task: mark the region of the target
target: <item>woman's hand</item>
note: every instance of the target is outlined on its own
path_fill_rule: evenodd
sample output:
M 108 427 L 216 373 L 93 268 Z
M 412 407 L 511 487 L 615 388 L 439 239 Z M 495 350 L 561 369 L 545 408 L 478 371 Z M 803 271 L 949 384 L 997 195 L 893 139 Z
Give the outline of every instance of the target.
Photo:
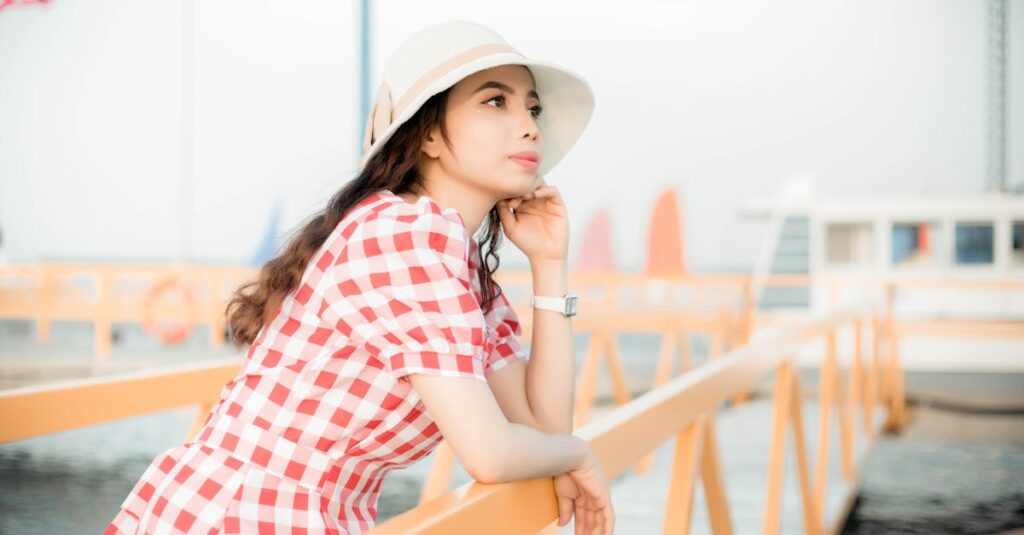
M 558 503 L 559 516 L 557 526 L 565 526 L 575 512 L 575 535 L 614 535 L 614 513 L 607 482 L 592 451 L 582 466 L 554 477 L 554 487 Z
M 499 216 L 506 235 L 528 258 L 530 262 L 555 260 L 564 262 L 567 258 L 569 235 L 568 216 L 562 197 L 555 187 L 544 183 L 542 178 L 542 185 L 527 195 L 502 200 L 497 203 Z

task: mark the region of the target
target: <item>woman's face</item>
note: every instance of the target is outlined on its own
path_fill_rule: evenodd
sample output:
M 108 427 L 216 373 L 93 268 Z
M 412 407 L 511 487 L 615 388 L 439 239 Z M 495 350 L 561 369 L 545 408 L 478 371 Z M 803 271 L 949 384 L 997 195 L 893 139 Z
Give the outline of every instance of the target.
M 421 163 L 425 177 L 437 172 L 490 195 L 496 200 L 523 195 L 536 189 L 542 182 L 537 170 L 544 153 L 542 136 L 538 124 L 541 103 L 538 97 L 531 72 L 522 65 L 504 65 L 477 72 L 463 79 L 450 89 L 445 118 L 450 147 L 445 144 L 438 126 L 431 131 L 422 148 L 424 158 Z

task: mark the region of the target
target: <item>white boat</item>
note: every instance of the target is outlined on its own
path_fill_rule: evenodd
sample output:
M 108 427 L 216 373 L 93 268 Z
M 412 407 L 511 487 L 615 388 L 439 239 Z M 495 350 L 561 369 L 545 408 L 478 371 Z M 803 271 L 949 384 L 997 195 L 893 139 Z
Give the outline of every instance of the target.
M 956 197 L 877 198 L 830 200 L 814 198 L 812 181 L 806 178 L 788 181 L 777 199 L 748 199 L 739 206 L 742 216 L 769 219 L 770 232 L 757 260 L 754 275 L 754 294 L 760 309 L 795 309 L 818 313 L 875 291 L 884 300 L 885 284 L 894 284 L 893 311 L 899 322 L 947 321 L 989 326 L 982 336 L 961 336 L 934 327 L 928 337 L 921 332 L 902 341 L 901 355 L 907 370 L 984 371 L 1024 371 L 1024 196 L 1001 193 Z M 804 274 L 813 282 L 809 286 L 784 288 L 767 286 L 764 281 L 777 274 Z

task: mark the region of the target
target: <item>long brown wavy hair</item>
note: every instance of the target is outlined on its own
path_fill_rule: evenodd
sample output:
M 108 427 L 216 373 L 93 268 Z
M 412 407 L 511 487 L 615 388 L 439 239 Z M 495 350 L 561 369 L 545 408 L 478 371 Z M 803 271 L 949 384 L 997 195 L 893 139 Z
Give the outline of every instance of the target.
M 232 341 L 237 346 L 252 343 L 264 325 L 276 315 L 284 298 L 297 287 L 308 263 L 335 228 L 349 209 L 371 194 L 384 188 L 398 194 L 421 189 L 423 181 L 417 170 L 422 142 L 433 127 L 438 126 L 445 144 L 451 147 L 444 119 L 450 89 L 433 96 L 408 120 L 399 127 L 394 134 L 370 160 L 359 174 L 331 197 L 324 209 L 310 217 L 294 231 L 280 253 L 262 266 L 256 280 L 242 285 L 234 293 L 225 310 Z M 489 311 L 493 301 L 502 293 L 492 278 L 500 263 L 497 253 L 503 234 L 496 206 L 490 210 L 481 227 L 482 233 L 478 241 L 480 256 L 477 260 L 484 311 Z

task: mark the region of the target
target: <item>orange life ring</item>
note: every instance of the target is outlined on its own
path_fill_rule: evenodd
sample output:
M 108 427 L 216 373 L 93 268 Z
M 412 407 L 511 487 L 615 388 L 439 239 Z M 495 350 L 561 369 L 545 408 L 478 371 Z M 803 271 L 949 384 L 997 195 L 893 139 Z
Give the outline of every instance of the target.
M 142 306 L 142 325 L 145 331 L 168 345 L 181 343 L 187 339 L 193 327 L 192 323 L 184 323 L 169 327 L 161 327 L 156 324 L 155 309 L 156 301 L 161 297 L 163 293 L 172 288 L 177 288 L 188 306 L 195 308 L 195 299 L 190 287 L 180 283 L 177 277 L 172 275 L 162 279 L 150 287 L 143 299 Z

